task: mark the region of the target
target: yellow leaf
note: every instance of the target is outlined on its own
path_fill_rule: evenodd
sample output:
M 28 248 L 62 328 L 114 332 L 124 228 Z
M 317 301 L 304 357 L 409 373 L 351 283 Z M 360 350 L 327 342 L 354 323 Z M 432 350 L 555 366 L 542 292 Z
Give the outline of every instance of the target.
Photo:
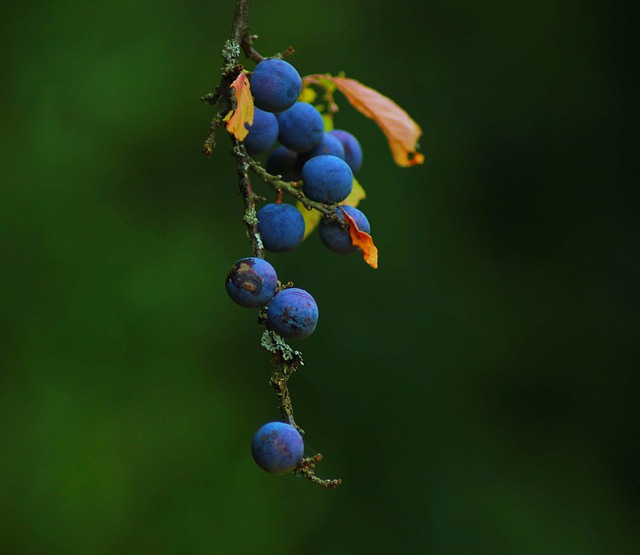
M 351 192 L 347 198 L 339 204 L 353 207 L 357 207 L 361 200 L 364 200 L 366 197 L 366 193 L 364 189 L 354 176 L 353 181 L 353 187 Z
M 317 93 L 311 87 L 307 86 L 302 89 L 302 90 L 298 100 L 302 102 L 313 103 L 317 97 Z
M 244 140 L 248 133 L 247 125 L 252 126 L 254 118 L 254 104 L 250 89 L 249 81 L 244 73 L 240 73 L 230 86 L 235 90 L 236 108 L 229 113 L 224 119 L 227 122 L 226 129 L 240 141 Z
M 376 270 L 378 267 L 378 250 L 373 241 L 372 237 L 367 233 L 358 229 L 357 225 L 354 219 L 348 214 L 346 210 L 341 209 L 345 219 L 349 225 L 349 231 L 353 245 L 359 247 L 363 254 L 363 257 L 366 263 Z
M 318 211 L 314 209 L 308 210 L 302 203 L 298 201 L 297 206 L 303 217 L 305 224 L 305 230 L 303 240 L 307 238 L 315 229 L 318 225 L 323 215 Z
M 322 116 L 324 123 L 324 131 L 327 132 L 334 130 L 333 114 L 329 113 L 323 113 Z
M 377 91 L 353 79 L 319 74 L 304 77 L 304 81 L 321 85 L 328 80 L 341 91 L 352 105 L 365 116 L 375 121 L 386 136 L 395 162 L 401 166 L 410 166 L 424 163 L 424 156 L 417 152 L 419 138 L 423 135 L 419 125 L 409 116 L 407 112 L 390 99 Z

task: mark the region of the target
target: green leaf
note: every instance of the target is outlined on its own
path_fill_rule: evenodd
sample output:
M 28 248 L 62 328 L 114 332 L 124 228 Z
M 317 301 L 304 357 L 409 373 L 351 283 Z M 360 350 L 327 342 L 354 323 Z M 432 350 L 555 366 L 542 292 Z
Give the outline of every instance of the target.
M 327 112 L 328 113 L 323 113 L 322 116 L 324 123 L 324 132 L 328 132 L 334 129 L 334 125 L 333 116 L 332 114 Z

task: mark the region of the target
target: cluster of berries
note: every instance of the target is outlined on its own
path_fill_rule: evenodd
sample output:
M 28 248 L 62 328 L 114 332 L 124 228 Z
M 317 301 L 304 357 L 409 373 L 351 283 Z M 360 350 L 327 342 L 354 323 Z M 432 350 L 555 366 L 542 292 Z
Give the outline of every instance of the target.
M 333 207 L 338 221 L 344 222 L 344 209 L 355 222 L 359 230 L 370 233 L 369 223 L 362 212 L 350 206 L 337 207 L 351 193 L 354 179 L 352 175 L 360 169 L 362 162 L 362 150 L 356 138 L 345 130 L 335 130 L 325 133 L 322 115 L 312 104 L 298 101 L 302 87 L 300 75 L 289 63 L 279 59 L 266 59 L 257 65 L 250 78 L 251 90 L 255 105 L 254 120 L 244 141 L 247 152 L 252 156 L 270 151 L 277 141 L 281 144 L 268 156 L 266 171 L 287 181 L 302 181 L 302 192 L 311 200 Z M 231 299 L 241 306 L 249 308 L 266 308 L 266 319 L 269 329 L 286 339 L 303 339 L 314 333 L 318 318 L 318 307 L 313 297 L 301 288 L 280 288 L 274 267 L 268 262 L 258 257 L 247 257 L 236 262 L 226 277 L 226 289 Z M 255 462 L 265 471 L 275 474 L 290 473 L 303 461 L 304 443 L 296 427 L 282 422 L 270 422 L 261 427 L 253 437 L 252 452 Z M 271 252 L 290 252 L 302 242 L 305 232 L 304 217 L 294 205 L 279 202 L 265 205 L 258 213 L 258 229 L 265 249 Z M 320 221 L 319 232 L 322 243 L 338 254 L 349 254 L 359 250 L 353 244 L 348 230 L 334 220 L 327 218 Z
M 345 200 L 352 191 L 354 174 L 361 168 L 363 157 L 360 143 L 351 133 L 338 129 L 325 132 L 323 118 L 319 111 L 309 103 L 297 101 L 302 88 L 302 81 L 296 69 L 284 60 L 271 58 L 260 62 L 251 75 L 250 82 L 255 105 L 254 121 L 244 142 L 249 155 L 266 154 L 278 141 L 280 145 L 271 152 L 266 161 L 266 169 L 270 174 L 281 176 L 284 181 L 302 181 L 302 191 L 308 199 L 328 205 L 335 205 Z M 302 242 L 305 234 L 305 222 L 299 211 L 290 204 L 272 203 L 264 206 L 258 213 L 258 227 L 265 249 L 271 252 L 285 252 L 293 250 Z M 334 220 L 326 218 L 320 222 L 319 235 L 324 245 L 337 254 L 350 254 L 359 251 L 353 244 L 348 230 Z M 370 234 L 370 225 L 365 215 L 356 208 L 345 206 L 334 209 L 338 222 L 344 222 L 343 209 L 353 218 L 359 230 Z

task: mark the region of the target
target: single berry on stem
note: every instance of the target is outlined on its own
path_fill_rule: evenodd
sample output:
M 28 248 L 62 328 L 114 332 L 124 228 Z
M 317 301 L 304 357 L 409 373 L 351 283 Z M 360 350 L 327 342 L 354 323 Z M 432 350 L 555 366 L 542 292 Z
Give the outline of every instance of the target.
M 310 336 L 314 331 L 317 324 L 319 313 L 317 305 L 313 297 L 307 292 L 298 288 L 290 288 L 279 291 L 267 307 L 267 322 L 270 329 L 286 339 L 303 339 Z
M 270 422 L 258 429 L 253 436 L 251 448 L 253 458 L 257 465 L 267 472 L 278 475 L 290 473 L 302 462 L 304 451 L 303 439 L 297 429 L 290 425 L 282 422 Z
M 255 104 L 258 108 L 270 112 L 281 112 L 291 107 L 296 101 L 301 92 L 302 82 L 300 75 L 294 67 L 286 61 L 271 57 L 260 62 L 253 71 L 250 78 L 250 85 Z
M 320 155 L 309 160 L 302 168 L 303 192 L 310 199 L 320 203 L 332 204 L 341 202 L 350 194 L 353 186 L 353 174 L 347 163 L 336 156 L 328 155 Z
M 266 152 L 274 145 L 277 139 L 279 130 L 278 122 L 274 114 L 255 108 L 254 113 L 254 120 L 252 125 L 245 124 L 249 132 L 244 141 L 245 147 L 248 154 L 252 156 Z
M 308 103 L 302 102 L 296 102 L 293 106 L 278 116 L 279 128 L 279 134 L 278 139 L 282 145 L 296 152 L 305 152 L 309 151 L 321 143 L 324 132 L 324 123 L 321 115 L 315 107 Z
M 247 257 L 236 262 L 227 275 L 225 282 L 227 293 L 232 300 L 241 306 L 248 308 L 258 308 L 267 305 L 274 296 L 278 282 L 275 270 L 271 264 L 265 260 L 254 257 Z
M 301 243 L 304 237 L 305 228 L 305 224 L 303 216 L 297 208 L 289 204 L 275 203 L 265 205 L 257 214 L 258 220 L 258 230 L 261 236 L 264 247 L 269 251 L 274 253 L 291 251 Z

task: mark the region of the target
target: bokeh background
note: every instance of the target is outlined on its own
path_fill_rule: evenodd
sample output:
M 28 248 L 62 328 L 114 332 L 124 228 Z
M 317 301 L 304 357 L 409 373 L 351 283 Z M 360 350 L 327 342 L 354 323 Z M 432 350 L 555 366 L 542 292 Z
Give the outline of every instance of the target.
M 395 99 L 423 126 L 426 165 L 405 170 L 394 165 L 382 134 L 344 101 L 336 124 L 357 133 L 366 153 L 360 180 L 370 195 L 364 204 L 380 254 L 380 270 L 372 271 L 358 257 L 333 256 L 314 235 L 294 253 L 270 257 L 281 277 L 309 290 L 319 302 L 321 317 L 316 333 L 302 344 L 306 365 L 290 382 L 298 421 L 305 428 L 308 450 L 324 452 L 320 475 L 345 479 L 341 489 L 329 493 L 300 478 L 268 476 L 254 465 L 248 447 L 254 429 L 279 416 L 254 311 L 237 308 L 226 296 L 222 282 L 231 264 L 249 252 L 228 142 L 222 133 L 213 159 L 200 154 L 213 110 L 198 99 L 217 84 L 222 44 L 229 35 L 233 1 L 86 2 L 63 0 L 2 3 L 0 270 L 0 550 L 7 554 L 352 554 L 359 553 L 508 554 L 635 554 L 640 552 L 640 416 L 638 364 L 638 285 L 637 90 L 633 86 L 632 57 L 639 47 L 631 3 L 586 1 L 486 2 L 344 0 L 251 2 L 250 21 L 265 55 L 295 45 L 293 62 L 302 74 L 343 71 Z

